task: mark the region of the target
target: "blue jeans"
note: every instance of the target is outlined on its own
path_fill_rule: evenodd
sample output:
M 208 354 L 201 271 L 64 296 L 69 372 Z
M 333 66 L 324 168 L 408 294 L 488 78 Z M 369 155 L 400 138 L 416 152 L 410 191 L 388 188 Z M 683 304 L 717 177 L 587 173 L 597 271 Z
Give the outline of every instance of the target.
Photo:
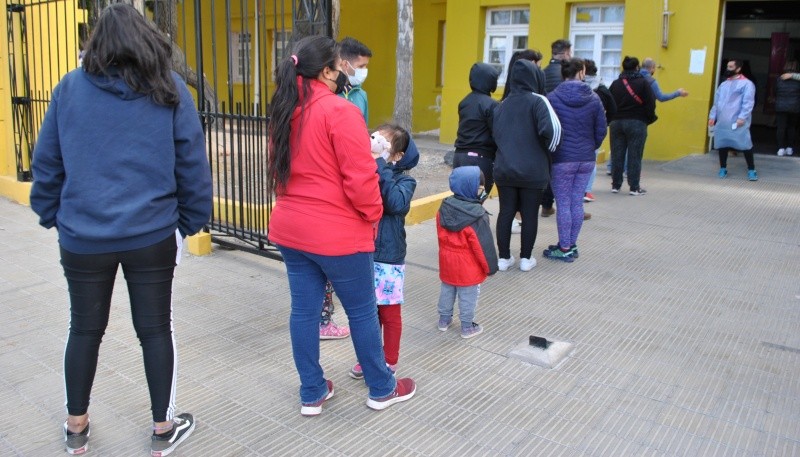
M 379 398 L 387 396 L 393 392 L 396 386 L 396 380 L 386 364 L 382 346 L 374 286 L 373 253 L 361 253 L 339 256 L 324 256 L 278 246 L 286 266 L 291 296 L 290 333 L 294 360 L 300 379 L 300 397 L 302 403 L 314 403 L 325 397 L 329 393 L 320 362 L 319 325 L 325 291 L 326 278 L 331 282 L 348 317 L 352 340 L 357 358 L 361 365 L 371 398 Z

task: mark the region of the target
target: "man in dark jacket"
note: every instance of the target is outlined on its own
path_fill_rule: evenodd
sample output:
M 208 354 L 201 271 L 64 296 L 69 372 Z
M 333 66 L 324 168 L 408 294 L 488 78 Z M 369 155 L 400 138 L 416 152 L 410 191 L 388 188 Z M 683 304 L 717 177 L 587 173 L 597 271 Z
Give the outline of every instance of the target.
M 472 66 L 469 76 L 469 80 L 472 91 L 458 105 L 459 121 L 453 163 L 454 168 L 467 165 L 474 165 L 479 167 L 484 174 L 486 193 L 491 192 L 494 183 L 493 176 L 493 164 L 497 147 L 491 133 L 493 112 L 499 103 L 489 95 L 497 89 L 498 70 L 489 64 L 477 63 Z
M 497 238 L 500 270 L 504 271 L 514 264 L 515 260 L 510 254 L 511 227 L 515 212 L 519 210 L 522 216 L 520 259 L 520 269 L 527 271 L 536 266 L 531 254 L 538 229 L 537 214 L 543 192 L 550 180 L 550 155 L 557 147 L 561 138 L 561 128 L 558 118 L 545 97 L 533 92 L 538 83 L 539 73 L 535 71 L 533 63 L 524 59 L 515 62 L 512 74 L 512 90 L 509 96 L 495 111 L 492 134 L 498 147 L 494 168 L 494 176 L 499 192 L 500 210 L 497 221 Z
M 560 39 L 555 41 L 551 45 L 551 50 L 552 56 L 548 66 L 544 69 L 545 81 L 545 95 L 553 91 L 563 80 L 561 73 L 561 62 L 570 59 L 572 55 L 572 47 L 571 42 L 565 39 Z M 548 185 L 544 192 L 541 205 L 542 207 L 541 213 L 542 217 L 548 217 L 555 213 L 554 204 L 554 196 L 551 187 Z M 587 219 L 591 217 L 590 213 L 585 213 Z
M 655 109 L 655 97 L 649 83 L 639 71 L 639 60 L 635 57 L 625 56 L 622 65 L 623 70 L 618 79 L 612 82 L 610 89 L 617 107 L 617 111 L 610 125 L 610 136 L 612 160 L 612 193 L 618 193 L 622 184 L 626 150 L 628 155 L 628 182 L 630 189 L 630 195 L 637 196 L 646 194 L 646 190 L 640 187 L 641 165 L 644 147 L 647 135 L 647 126 L 656 120 Z

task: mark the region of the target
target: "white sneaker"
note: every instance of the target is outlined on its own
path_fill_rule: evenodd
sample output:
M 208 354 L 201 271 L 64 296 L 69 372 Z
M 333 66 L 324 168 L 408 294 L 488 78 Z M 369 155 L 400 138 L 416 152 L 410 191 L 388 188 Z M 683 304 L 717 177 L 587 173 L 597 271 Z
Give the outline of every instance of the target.
M 790 156 L 793 155 L 793 148 L 789 147 L 785 150 L 786 155 Z
M 499 271 L 507 271 L 510 267 L 514 265 L 515 261 L 515 259 L 512 254 L 510 258 L 506 259 L 500 258 L 498 261 L 498 267 Z
M 514 219 L 512 223 L 511 233 L 513 234 L 517 234 L 521 233 L 521 222 L 516 219 Z
M 536 266 L 537 262 L 535 258 L 531 257 L 532 258 L 521 258 L 519 267 L 521 271 L 526 272 L 531 270 Z
M 784 156 L 786 153 L 786 149 L 782 148 L 781 148 L 777 151 L 777 155 L 780 156 Z

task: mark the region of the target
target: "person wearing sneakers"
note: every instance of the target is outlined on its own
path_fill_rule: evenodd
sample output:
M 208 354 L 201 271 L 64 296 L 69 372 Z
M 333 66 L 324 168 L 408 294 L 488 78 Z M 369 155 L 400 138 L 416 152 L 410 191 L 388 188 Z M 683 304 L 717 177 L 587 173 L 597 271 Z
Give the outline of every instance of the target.
M 285 262 L 291 296 L 289 324 L 293 356 L 300 380 L 300 414 L 308 416 L 320 415 L 324 403 L 334 396 L 333 382 L 325 377 L 320 362 L 319 322 L 326 279 L 330 280 L 349 319 L 352 342 L 369 390 L 367 407 L 379 410 L 412 398 L 416 390 L 416 383 L 410 378 L 396 379 L 385 363 L 375 296 L 373 256 L 377 226 L 383 213 L 376 163 L 370 152 L 370 140 L 363 116 L 355 105 L 335 95 L 343 90 L 347 80 L 334 39 L 317 35 L 303 38 L 294 44 L 292 53 L 280 61 L 276 70 L 276 88 L 270 105 L 268 183 L 276 198 L 269 223 L 269 239 L 279 250 Z
M 800 118 L 800 80 L 796 80 L 791 78 L 784 78 L 783 75 L 790 75 L 798 71 L 798 61 L 787 61 L 784 67 L 784 74 L 777 78 L 775 103 L 777 144 L 779 148 L 777 152 L 777 156 L 793 155 L 793 147 L 796 141 L 797 125 Z
M 127 284 L 133 325 L 141 345 L 153 423 L 151 455 L 166 456 L 191 435 L 196 423 L 192 414 L 174 414 L 178 364 L 172 324 L 172 290 L 175 267 L 180 259 L 183 237 L 199 232 L 210 219 L 212 204 L 212 185 L 203 132 L 192 95 L 179 75 L 171 71 L 171 42 L 132 6 L 118 2 L 103 9 L 85 49 L 81 67 L 66 74 L 54 90 L 34 150 L 32 168 L 34 178 L 30 196 L 31 207 L 39 216 L 42 227 L 57 228 L 61 259 L 70 297 L 69 333 L 64 354 L 64 381 L 68 417 L 62 429 L 68 454 L 85 454 L 90 438 L 89 408 L 100 346 L 108 324 L 115 278 L 121 265 Z
M 452 323 L 454 304 L 458 296 L 462 338 L 471 338 L 483 332 L 483 327 L 474 322 L 475 312 L 481 284 L 487 277 L 497 272 L 497 257 L 494 247 L 488 213 L 481 205 L 487 196 L 484 186 L 486 181 L 478 166 L 465 166 L 454 169 L 449 178 L 450 188 L 454 195 L 444 199 L 436 216 L 437 234 L 439 249 L 439 274 L 441 282 L 441 288 L 438 306 L 438 329 L 445 332 Z
M 561 141 L 561 127 L 558 119 L 546 97 L 532 92 L 537 85 L 541 72 L 534 68 L 535 64 L 527 60 L 518 60 L 514 65 L 511 75 L 513 85 L 510 95 L 495 111 L 493 126 L 493 135 L 498 146 L 494 169 L 495 181 L 498 187 L 500 210 L 497 218 L 496 231 L 499 260 L 498 267 L 500 271 L 505 271 L 516 263 L 510 252 L 511 230 L 515 212 L 519 210 L 522 217 L 520 257 L 520 270 L 529 271 L 537 264 L 532 255 L 538 229 L 538 211 L 544 190 L 550 181 L 550 155 Z
M 748 179 L 755 182 L 758 178 L 754 165 L 753 146 L 750 130 L 753 108 L 755 104 L 755 85 L 742 74 L 742 61 L 737 59 L 727 61 L 725 75 L 727 79 L 717 88 L 714 98 L 714 102 L 710 111 L 708 125 L 714 128 L 714 147 L 718 149 L 720 168 L 718 175 L 720 179 L 728 176 L 727 166 L 728 153 L 733 149 L 743 151 L 748 169 Z
M 587 184 L 595 168 L 596 160 L 595 151 L 599 148 L 606 136 L 607 128 L 604 108 L 599 96 L 595 94 L 589 85 L 584 83 L 585 70 L 583 58 L 571 58 L 562 62 L 562 74 L 564 81 L 547 96 L 562 125 L 562 140 L 553 155 L 551 186 L 559 209 L 556 215 L 559 239 L 557 245 L 544 250 L 544 256 L 552 259 L 572 262 L 577 251 L 576 243 L 584 220 L 583 200 Z
M 618 193 L 622 185 L 626 154 L 628 166 L 627 180 L 630 188 L 630 196 L 640 196 L 645 194 L 646 190 L 640 186 L 641 168 L 645 142 L 647 137 L 647 127 L 658 119 L 655 113 L 655 96 L 649 83 L 639 70 L 639 59 L 631 56 L 625 56 L 622 63 L 622 72 L 617 79 L 612 82 L 609 89 L 612 94 L 617 107 L 617 111 L 610 124 L 610 138 L 612 161 L 612 193 Z
M 383 205 L 383 215 L 378 226 L 378 233 L 375 242 L 374 267 L 374 286 L 377 301 L 379 321 L 383 332 L 383 347 L 386 362 L 392 372 L 396 374 L 402 330 L 401 306 L 404 302 L 405 257 L 407 248 L 405 226 L 405 217 L 410 210 L 411 202 L 417 181 L 406 173 L 419 163 L 419 152 L 408 131 L 396 124 L 382 124 L 371 136 L 371 149 L 378 166 L 379 184 Z M 351 378 L 360 379 L 364 377 L 360 362 L 356 363 L 350 372 Z

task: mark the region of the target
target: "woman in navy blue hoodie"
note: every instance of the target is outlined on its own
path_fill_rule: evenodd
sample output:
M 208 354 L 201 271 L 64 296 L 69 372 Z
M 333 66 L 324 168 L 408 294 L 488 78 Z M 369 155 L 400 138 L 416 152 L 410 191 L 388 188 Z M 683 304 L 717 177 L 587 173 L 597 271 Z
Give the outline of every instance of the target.
M 210 218 L 212 189 L 202 129 L 192 96 L 179 76 L 171 70 L 171 43 L 131 5 L 113 4 L 104 10 L 87 45 L 81 68 L 69 72 L 56 86 L 34 150 L 32 168 L 34 180 L 30 197 L 31 207 L 40 217 L 41 226 L 58 229 L 61 259 L 70 294 L 70 325 L 64 360 L 68 419 L 62 427 L 68 454 L 81 454 L 87 450 L 89 435 L 89 399 L 96 370 L 99 347 L 108 323 L 112 292 L 118 267 L 122 266 L 128 286 L 133 323 L 142 348 L 154 426 L 151 442 L 152 455 L 167 455 L 192 433 L 196 423 L 190 413 L 175 415 L 175 393 L 177 364 L 172 327 L 172 281 L 183 237 L 198 232 Z
M 582 81 L 585 75 L 584 61 L 579 58 L 572 58 L 561 63 L 561 73 L 564 80 L 555 90 L 549 93 L 547 97 L 559 118 L 562 128 L 562 138 L 552 157 L 551 184 L 558 209 L 557 215 L 558 245 L 553 245 L 544 251 L 544 257 L 571 262 L 578 256 L 576 243 L 584 218 L 583 200 L 587 184 L 594 169 L 596 159 L 595 150 L 599 148 L 605 138 L 607 130 L 605 111 L 598 95 L 593 92 L 590 86 Z

